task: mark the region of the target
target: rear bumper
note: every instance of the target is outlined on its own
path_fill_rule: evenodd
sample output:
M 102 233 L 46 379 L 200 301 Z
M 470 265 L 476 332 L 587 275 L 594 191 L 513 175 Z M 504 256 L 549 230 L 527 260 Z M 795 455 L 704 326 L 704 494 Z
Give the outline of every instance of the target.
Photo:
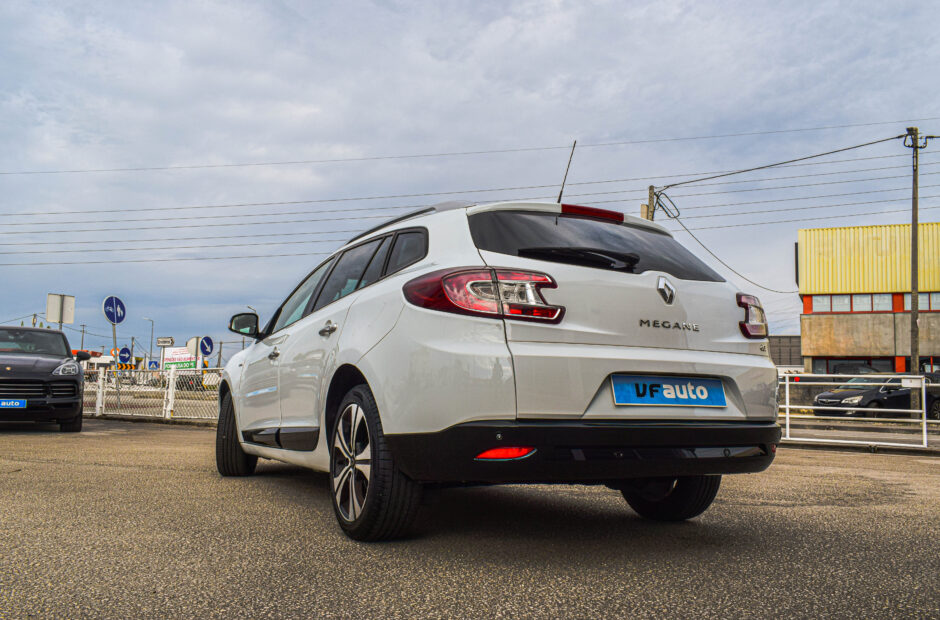
M 771 463 L 782 433 L 777 423 L 618 421 L 490 421 L 459 424 L 439 432 L 387 435 L 386 439 L 400 468 L 410 478 L 424 482 L 521 483 L 545 482 L 596 483 L 643 477 L 763 472 Z M 537 451 L 522 459 L 506 461 L 481 461 L 474 458 L 485 450 L 501 446 L 534 447 Z

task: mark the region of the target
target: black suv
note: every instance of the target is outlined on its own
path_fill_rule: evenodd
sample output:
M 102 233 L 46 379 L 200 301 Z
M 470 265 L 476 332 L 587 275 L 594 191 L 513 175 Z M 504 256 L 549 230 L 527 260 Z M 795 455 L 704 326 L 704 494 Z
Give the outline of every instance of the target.
M 18 327 L 0 327 L 0 421 L 29 421 L 58 423 L 62 432 L 80 432 L 82 425 L 83 373 L 76 360 L 81 361 L 89 359 L 89 353 L 80 350 L 73 359 L 66 336 L 60 331 L 36 328 Z
M 816 396 L 813 402 L 814 406 L 839 407 L 853 407 L 845 411 L 831 410 L 813 410 L 816 416 L 837 416 L 842 415 L 864 417 L 879 417 L 879 409 L 911 409 L 911 388 L 902 387 L 900 378 L 896 377 L 887 378 L 883 375 L 851 378 L 844 384 L 831 391 L 824 392 Z M 927 414 L 928 419 L 940 420 L 940 373 L 929 373 L 925 375 Z M 902 413 L 885 413 L 885 417 L 904 417 Z M 917 414 L 908 414 L 912 417 L 918 417 Z M 878 383 L 884 385 L 864 385 Z

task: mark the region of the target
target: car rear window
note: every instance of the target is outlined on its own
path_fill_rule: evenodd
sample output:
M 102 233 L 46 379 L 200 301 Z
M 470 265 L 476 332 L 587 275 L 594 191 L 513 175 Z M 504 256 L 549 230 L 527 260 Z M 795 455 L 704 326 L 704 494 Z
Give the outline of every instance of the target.
M 477 213 L 469 217 L 470 230 L 475 244 L 479 249 L 503 254 L 637 274 L 649 271 L 661 271 L 680 279 L 722 282 L 722 277 L 696 257 L 669 235 L 652 230 L 588 217 L 555 213 L 505 210 Z

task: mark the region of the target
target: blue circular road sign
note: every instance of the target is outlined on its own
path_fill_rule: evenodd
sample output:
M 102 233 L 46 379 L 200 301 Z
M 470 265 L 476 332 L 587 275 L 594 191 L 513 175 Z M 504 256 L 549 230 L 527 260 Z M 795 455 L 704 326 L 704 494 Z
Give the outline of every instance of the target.
M 200 344 L 200 350 L 203 356 L 209 356 L 212 352 L 214 347 L 212 339 L 207 336 L 201 339 Z
M 122 323 L 126 317 L 126 308 L 124 302 L 115 296 L 109 296 L 104 299 L 102 307 L 104 315 L 109 322 L 116 325 Z
M 130 362 L 131 356 L 131 351 L 127 347 L 123 347 L 119 352 L 118 358 L 121 363 L 126 363 Z

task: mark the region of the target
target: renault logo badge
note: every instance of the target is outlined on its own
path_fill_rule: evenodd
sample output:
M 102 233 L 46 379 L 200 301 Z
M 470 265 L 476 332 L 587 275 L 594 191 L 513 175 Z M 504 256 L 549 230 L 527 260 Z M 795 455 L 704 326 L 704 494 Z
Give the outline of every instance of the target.
M 667 305 L 672 305 L 676 296 L 676 291 L 674 287 L 664 276 L 658 277 L 657 290 Z

